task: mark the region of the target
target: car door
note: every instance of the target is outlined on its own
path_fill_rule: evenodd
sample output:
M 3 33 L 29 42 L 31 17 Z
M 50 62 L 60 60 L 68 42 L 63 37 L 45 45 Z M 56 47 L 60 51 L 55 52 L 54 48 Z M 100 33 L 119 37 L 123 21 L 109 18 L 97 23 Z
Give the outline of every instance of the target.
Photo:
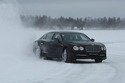
M 53 57 L 58 58 L 60 58 L 62 53 L 63 48 L 62 39 L 62 38 L 59 33 L 55 33 L 52 38 L 51 44 L 52 52 L 54 53 L 53 56 Z M 54 40 L 56 39 L 60 40 L 58 42 Z
M 51 41 L 52 43 L 52 38 L 54 33 L 52 32 L 51 32 L 47 34 L 46 37 L 46 38 L 42 44 L 43 48 L 41 49 L 44 49 L 46 53 L 46 57 L 53 57 L 54 53 L 52 50 L 52 46 L 50 45 L 52 45 Z
M 62 44 L 61 43 L 55 42 L 54 38 L 58 38 L 61 42 L 62 41 L 61 36 L 57 33 L 56 33 L 50 32 L 52 33 L 48 33 L 46 36 L 46 39 L 44 40 L 45 42 L 43 44 L 46 54 L 46 57 L 59 58 L 61 53 L 63 52 L 61 52 L 62 48 Z

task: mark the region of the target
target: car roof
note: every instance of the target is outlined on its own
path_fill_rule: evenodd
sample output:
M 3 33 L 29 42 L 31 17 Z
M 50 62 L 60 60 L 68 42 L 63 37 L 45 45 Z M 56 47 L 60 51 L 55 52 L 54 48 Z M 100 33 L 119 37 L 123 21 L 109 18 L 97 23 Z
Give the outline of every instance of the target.
M 49 32 L 47 33 L 80 33 L 82 32 L 72 31 L 51 31 Z

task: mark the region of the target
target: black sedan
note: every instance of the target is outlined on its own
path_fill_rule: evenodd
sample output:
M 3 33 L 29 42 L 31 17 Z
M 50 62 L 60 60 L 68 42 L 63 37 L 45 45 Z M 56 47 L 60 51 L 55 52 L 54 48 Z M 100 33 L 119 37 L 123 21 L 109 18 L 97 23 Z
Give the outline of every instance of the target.
M 33 48 L 34 53 L 40 57 L 41 58 L 43 57 L 47 59 L 51 59 L 55 58 L 63 60 L 65 62 L 72 63 L 76 61 L 76 59 L 94 59 L 96 63 L 97 62 L 101 62 L 106 59 L 106 48 L 104 44 L 96 42 L 94 42 L 94 39 L 91 39 L 86 35 L 82 33 L 78 32 L 68 32 L 60 31 L 56 31 L 54 32 L 49 32 L 43 35 L 40 39 L 36 40 L 34 45 Z

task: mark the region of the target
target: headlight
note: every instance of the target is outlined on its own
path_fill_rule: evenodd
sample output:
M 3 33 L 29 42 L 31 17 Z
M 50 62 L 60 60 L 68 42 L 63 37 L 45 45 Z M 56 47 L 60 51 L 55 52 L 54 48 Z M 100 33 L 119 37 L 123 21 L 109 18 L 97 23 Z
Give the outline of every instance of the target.
M 106 50 L 106 47 L 104 45 L 104 50 Z
M 106 47 L 104 46 L 100 48 L 102 49 L 100 50 L 106 50 Z
M 79 48 L 81 51 L 85 49 L 84 48 L 80 46 Z
M 73 46 L 73 49 L 77 51 L 78 49 L 79 51 L 79 47 L 77 46 Z

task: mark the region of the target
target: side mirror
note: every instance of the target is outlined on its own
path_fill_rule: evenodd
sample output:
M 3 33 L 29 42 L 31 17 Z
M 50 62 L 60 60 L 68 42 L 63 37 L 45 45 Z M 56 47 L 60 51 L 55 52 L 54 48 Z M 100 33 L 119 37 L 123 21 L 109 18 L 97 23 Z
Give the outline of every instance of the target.
M 54 38 L 54 40 L 57 44 L 58 43 L 60 42 L 58 38 Z
M 92 42 L 96 41 L 94 40 L 96 39 L 91 39 Z

